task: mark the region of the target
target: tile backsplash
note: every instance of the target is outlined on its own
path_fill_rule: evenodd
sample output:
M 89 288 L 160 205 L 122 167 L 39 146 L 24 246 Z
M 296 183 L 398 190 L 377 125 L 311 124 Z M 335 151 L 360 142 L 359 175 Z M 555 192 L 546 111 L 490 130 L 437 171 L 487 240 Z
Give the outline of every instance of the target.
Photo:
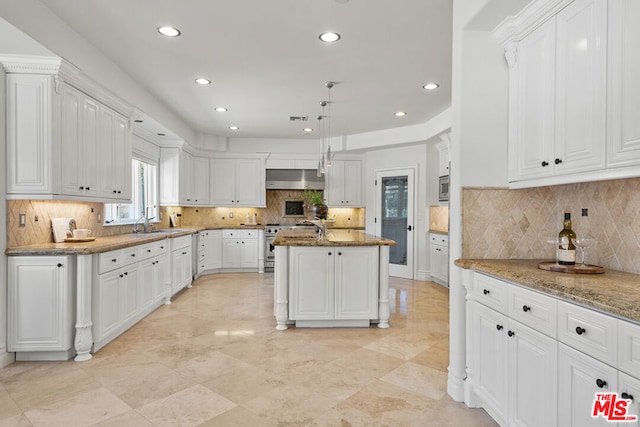
M 7 246 L 12 247 L 53 242 L 51 226 L 51 218 L 62 217 L 74 217 L 78 228 L 90 228 L 93 236 L 100 237 L 132 232 L 132 225 L 114 226 L 106 226 L 102 225 L 103 203 L 33 200 L 7 200 Z M 237 226 L 245 223 L 247 213 L 252 215 L 257 212 L 257 222 L 262 224 L 273 223 L 294 223 L 304 220 L 304 217 L 283 217 L 284 200 L 302 200 L 303 190 L 266 190 L 267 208 L 216 208 L 170 207 L 164 206 L 160 208 L 161 221 L 155 225 L 159 228 L 169 228 L 169 214 L 179 214 L 177 227 L 200 226 L 210 226 L 214 227 Z M 365 228 L 365 208 L 329 208 L 329 216 L 335 218 L 335 227 Z M 19 227 L 19 216 L 22 212 L 26 215 L 26 223 L 24 227 Z M 306 218 L 312 218 L 312 209 L 306 209 Z M 102 221 L 97 221 L 99 213 Z M 229 216 L 233 212 L 233 219 Z
M 640 178 L 625 179 L 512 190 L 499 188 L 464 188 L 462 192 L 462 258 L 535 259 L 554 259 L 556 247 L 546 242 L 549 237 L 556 236 L 562 227 L 563 212 L 570 209 L 572 216 L 572 227 L 578 236 L 588 231 L 597 238 L 597 243 L 587 251 L 587 262 L 618 270 L 640 274 Z M 588 216 L 582 216 L 582 209 L 587 209 Z

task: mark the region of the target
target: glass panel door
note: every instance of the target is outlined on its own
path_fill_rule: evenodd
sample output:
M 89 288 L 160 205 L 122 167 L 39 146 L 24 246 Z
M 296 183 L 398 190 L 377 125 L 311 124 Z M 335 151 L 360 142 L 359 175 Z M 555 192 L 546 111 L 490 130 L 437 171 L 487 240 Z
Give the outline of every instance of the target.
M 395 176 L 393 177 L 383 177 L 381 181 L 382 199 L 381 233 L 383 237 L 396 241 L 397 245 L 390 247 L 390 264 L 407 265 L 407 228 L 408 224 L 407 217 L 408 176 Z

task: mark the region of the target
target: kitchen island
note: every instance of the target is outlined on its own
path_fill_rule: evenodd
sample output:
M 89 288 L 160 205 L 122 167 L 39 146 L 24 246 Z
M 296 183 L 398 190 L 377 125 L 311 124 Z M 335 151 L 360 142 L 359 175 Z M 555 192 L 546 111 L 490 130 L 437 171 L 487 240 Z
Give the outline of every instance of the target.
M 388 328 L 389 312 L 388 285 L 389 247 L 395 245 L 394 241 L 353 230 L 328 230 L 325 235 L 317 234 L 311 230 L 280 230 L 273 243 L 275 248 L 274 291 L 274 313 L 278 330 L 286 330 L 289 324 L 294 324 L 298 327 L 367 327 L 376 322 L 379 328 Z

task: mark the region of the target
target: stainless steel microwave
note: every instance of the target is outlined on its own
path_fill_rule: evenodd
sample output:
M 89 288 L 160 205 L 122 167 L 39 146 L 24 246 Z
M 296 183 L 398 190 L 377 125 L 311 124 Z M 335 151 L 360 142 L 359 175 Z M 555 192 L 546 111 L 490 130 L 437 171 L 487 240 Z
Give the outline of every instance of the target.
M 449 201 L 449 175 L 447 175 L 439 177 L 439 201 Z

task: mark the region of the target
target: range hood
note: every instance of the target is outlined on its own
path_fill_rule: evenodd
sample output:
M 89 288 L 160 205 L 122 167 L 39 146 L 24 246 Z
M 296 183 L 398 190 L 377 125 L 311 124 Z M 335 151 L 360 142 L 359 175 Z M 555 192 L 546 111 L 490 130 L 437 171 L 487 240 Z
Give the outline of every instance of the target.
M 324 190 L 324 174 L 320 177 L 317 176 L 317 171 L 313 169 L 266 169 L 266 189 L 276 189 L 301 190 L 306 188 Z

